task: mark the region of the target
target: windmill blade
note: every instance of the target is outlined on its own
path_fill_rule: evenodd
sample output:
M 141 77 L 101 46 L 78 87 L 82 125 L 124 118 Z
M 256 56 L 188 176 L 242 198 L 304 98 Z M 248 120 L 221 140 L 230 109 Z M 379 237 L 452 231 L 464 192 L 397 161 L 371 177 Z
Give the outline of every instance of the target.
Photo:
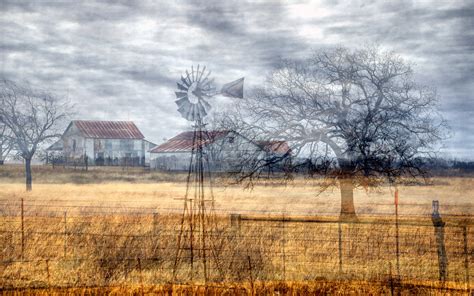
M 175 101 L 175 103 L 179 106 L 177 107 L 181 107 L 185 102 L 189 102 L 189 100 L 187 96 L 185 97 L 184 97 L 180 99 Z
M 183 85 L 178 82 L 177 83 L 177 88 L 180 90 L 186 91 L 186 93 L 188 89 L 189 88 Z
M 243 98 L 244 77 L 241 78 L 236 80 L 228 83 L 223 86 L 221 90 L 221 94 L 228 97 L 239 98 Z
M 210 110 L 211 108 L 211 106 L 206 100 L 202 99 L 199 101 L 205 109 Z
M 201 73 L 201 74 L 198 79 L 198 82 L 201 82 L 201 80 L 205 72 L 206 68 L 206 66 L 203 66 Z
M 176 96 L 178 99 L 183 97 L 186 96 L 187 96 L 187 92 L 175 92 Z
M 200 103 L 197 104 L 197 109 L 199 114 L 199 118 L 202 118 L 206 116 L 207 114 L 205 107 Z
M 188 87 L 192 84 L 187 82 L 189 81 L 186 80 L 186 78 L 184 78 L 181 74 L 181 81 Z
M 192 81 L 189 73 L 187 69 L 185 72 L 186 73 L 186 77 L 189 83 L 190 86 L 192 83 Z
M 179 102 L 178 101 L 174 102 L 178 105 L 178 112 L 183 113 L 181 114 L 188 112 L 188 110 L 192 107 L 191 103 L 188 102 L 190 101 L 185 100 L 187 101 Z
M 182 106 L 178 108 L 178 113 L 179 111 L 182 116 L 182 117 L 188 120 L 191 120 L 192 116 L 193 105 L 186 101 L 187 102 L 184 102 Z

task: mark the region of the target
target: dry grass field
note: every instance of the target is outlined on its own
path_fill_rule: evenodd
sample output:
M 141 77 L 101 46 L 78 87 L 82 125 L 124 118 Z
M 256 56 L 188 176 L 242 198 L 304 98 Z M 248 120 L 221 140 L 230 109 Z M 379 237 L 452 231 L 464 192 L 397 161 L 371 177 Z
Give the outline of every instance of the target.
M 406 185 L 400 187 L 400 213 L 398 265 L 396 248 L 397 234 L 394 219 L 393 188 L 385 187 L 369 190 L 359 189 L 354 193 L 360 223 L 337 223 L 339 208 L 339 193 L 337 187 L 317 195 L 318 182 L 299 179 L 287 184 L 278 184 L 278 180 L 257 185 L 250 191 L 237 186 L 222 186 L 218 179 L 214 185 L 216 223 L 208 232 L 209 245 L 208 256 L 209 277 L 205 286 L 202 273 L 203 250 L 195 250 L 192 272 L 187 248 L 177 264 L 177 275 L 173 276 L 182 202 L 186 187 L 185 175 L 143 171 L 139 169 L 108 168 L 85 171 L 60 168 L 35 167 L 33 192 L 24 192 L 21 167 L 5 166 L 0 168 L 0 284 L 5 293 L 58 294 L 66 293 L 153 294 L 183 293 L 227 295 L 268 294 L 344 294 L 437 293 L 466 294 L 474 285 L 474 199 L 474 178 L 433 178 L 430 185 Z M 448 262 L 446 282 L 439 282 L 437 244 L 430 216 L 432 200 L 439 200 L 441 214 L 446 224 L 444 232 Z M 231 223 L 229 214 L 240 214 L 240 224 Z M 23 223 L 21 217 L 21 199 L 23 199 Z

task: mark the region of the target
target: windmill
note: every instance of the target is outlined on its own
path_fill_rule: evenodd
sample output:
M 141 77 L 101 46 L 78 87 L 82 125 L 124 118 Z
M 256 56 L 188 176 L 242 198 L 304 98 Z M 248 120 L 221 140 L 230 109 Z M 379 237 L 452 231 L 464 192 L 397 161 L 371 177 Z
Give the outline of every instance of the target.
M 210 77 L 211 73 L 205 67 L 198 65 L 196 69 L 192 66 L 190 71 L 186 70 L 177 83 L 176 100 L 178 111 L 182 117 L 193 123 L 193 135 L 190 161 L 188 170 L 186 192 L 183 199 L 184 203 L 179 233 L 177 250 L 173 270 L 173 277 L 176 281 L 181 265 L 189 260 L 189 270 L 192 280 L 195 273 L 203 275 L 204 281 L 208 281 L 211 264 L 219 269 L 219 263 L 211 237 L 216 225 L 214 209 L 214 201 L 209 160 L 203 146 L 211 140 L 210 135 L 205 129 L 204 119 L 211 108 L 210 100 L 215 96 L 220 94 L 225 96 L 243 98 L 243 86 L 244 78 L 225 84 L 218 93 L 214 86 L 214 79 Z

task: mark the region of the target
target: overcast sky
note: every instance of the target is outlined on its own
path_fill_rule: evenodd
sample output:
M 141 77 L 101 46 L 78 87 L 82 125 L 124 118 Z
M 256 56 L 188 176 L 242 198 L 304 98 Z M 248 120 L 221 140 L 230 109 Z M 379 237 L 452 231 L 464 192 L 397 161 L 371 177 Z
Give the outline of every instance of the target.
M 158 143 L 189 127 L 189 123 L 182 119 L 176 109 L 174 92 L 177 80 L 183 71 L 199 63 L 207 65 L 212 71 L 217 83 L 223 83 L 245 76 L 247 88 L 257 84 L 265 77 L 280 58 L 305 57 L 317 48 L 341 45 L 352 47 L 375 44 L 387 49 L 394 50 L 414 64 L 419 82 L 437 87 L 441 100 L 441 109 L 453 129 L 452 138 L 446 142 L 446 151 L 457 158 L 474 158 L 470 155 L 474 148 L 474 0 L 460 1 L 451 0 L 437 1 L 339 1 L 335 0 L 305 1 L 104 1 L 82 1 L 20 0 L 0 0 L 0 75 L 10 80 L 26 80 L 35 85 L 52 90 L 76 103 L 77 119 L 134 120 L 147 138 Z

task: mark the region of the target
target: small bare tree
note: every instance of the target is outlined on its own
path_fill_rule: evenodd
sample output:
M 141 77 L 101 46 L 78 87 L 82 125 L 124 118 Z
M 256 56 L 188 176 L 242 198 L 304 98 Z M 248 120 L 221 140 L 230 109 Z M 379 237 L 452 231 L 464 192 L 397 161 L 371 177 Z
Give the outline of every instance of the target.
M 233 116 L 226 116 L 227 124 L 234 117 L 234 128 L 264 139 L 284 140 L 291 144 L 293 157 L 308 160 L 311 166 L 331 175 L 331 179 L 341 187 L 341 219 L 356 219 L 353 195 L 354 188 L 359 185 L 368 185 L 367 180 L 394 180 L 400 176 L 419 176 L 422 172 L 420 159 L 431 155 L 445 130 L 445 122 L 436 110 L 437 100 L 435 90 L 415 83 L 411 66 L 396 54 L 375 48 L 352 50 L 345 48 L 317 51 L 313 57 L 305 60 L 285 60 L 267 79 L 265 84 L 239 103 Z M 253 170 L 242 170 L 240 180 L 258 177 L 265 165 L 259 160 Z M 294 168 L 303 165 L 301 161 L 293 161 Z
M 32 182 L 31 161 L 41 144 L 53 138 L 60 136 L 58 129 L 58 124 L 67 116 L 69 108 L 68 104 L 60 101 L 49 93 L 32 89 L 28 86 L 20 85 L 8 80 L 0 80 L 0 124 L 4 125 L 11 133 L 9 137 L 13 148 L 18 151 L 19 155 L 25 160 L 26 191 L 32 190 Z

